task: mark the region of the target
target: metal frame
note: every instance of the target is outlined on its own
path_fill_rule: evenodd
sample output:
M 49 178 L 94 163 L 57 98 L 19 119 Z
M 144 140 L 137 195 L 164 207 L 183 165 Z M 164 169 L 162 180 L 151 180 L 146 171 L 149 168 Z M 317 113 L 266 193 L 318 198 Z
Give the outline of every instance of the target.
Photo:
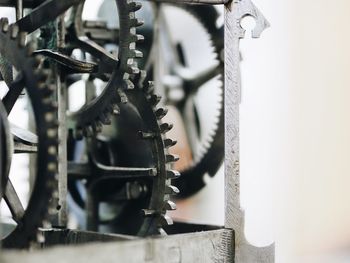
M 245 262 L 249 263 L 258 262 L 274 262 L 274 245 L 262 248 L 251 246 L 244 236 L 244 212 L 240 206 L 239 134 L 239 110 L 241 91 L 239 42 L 245 35 L 245 30 L 241 27 L 240 22 L 245 16 L 252 16 L 256 21 L 256 27 L 252 33 L 252 38 L 258 38 L 263 30 L 270 25 L 253 3 L 249 0 L 153 0 L 157 2 L 180 2 L 214 4 L 225 4 L 225 131 L 225 229 L 214 230 L 195 233 L 179 234 L 168 236 L 142 239 L 117 235 L 106 235 L 87 232 L 63 230 L 43 231 L 46 241 L 46 247 L 50 244 L 79 244 L 94 241 L 114 241 L 107 244 L 86 244 L 82 246 L 75 246 L 52 248 L 48 248 L 42 251 L 26 252 L 21 253 L 15 252 L 2 252 L 2 262 L 33 262 L 37 263 L 44 262 L 77 262 L 77 258 L 82 262 L 201 262 Z M 61 157 L 60 162 L 59 188 L 60 202 L 65 201 L 66 187 L 66 174 L 67 164 Z M 61 130 L 61 144 L 60 148 L 61 154 L 65 155 L 65 132 Z M 65 225 L 65 207 L 59 215 L 61 226 Z M 0 1 L 0 6 L 7 2 L 11 1 Z M 30 1 L 24 0 L 24 6 Z M 61 114 L 60 120 L 65 121 Z M 60 94 L 61 99 L 65 94 Z

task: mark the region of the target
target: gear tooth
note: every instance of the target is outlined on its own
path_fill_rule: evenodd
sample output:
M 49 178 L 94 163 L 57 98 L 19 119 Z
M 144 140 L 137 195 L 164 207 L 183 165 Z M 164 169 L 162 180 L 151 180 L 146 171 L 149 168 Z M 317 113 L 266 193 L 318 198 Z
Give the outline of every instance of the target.
M 169 163 L 175 162 L 179 160 L 179 156 L 170 154 L 166 155 L 166 162 Z
M 47 169 L 50 173 L 51 172 L 55 173 L 57 170 L 57 166 L 55 162 L 49 162 L 47 165 Z
M 36 68 L 41 64 L 44 59 L 44 57 L 40 55 L 36 55 L 34 58 L 34 67 Z M 49 74 L 50 73 L 43 70 L 40 70 L 48 76 Z
M 49 101 L 48 106 L 49 110 L 53 111 L 57 111 L 58 107 L 58 103 L 56 101 L 52 101 L 52 98 L 48 98 Z
M 163 108 L 158 108 L 160 109 L 157 109 L 155 113 L 157 118 L 160 120 L 161 119 L 167 114 L 168 110 Z
M 168 132 L 173 128 L 173 124 L 164 123 L 160 125 L 160 129 L 161 133 L 165 134 L 166 133 Z
M 167 210 L 171 211 L 176 210 L 176 204 L 173 202 L 169 200 L 167 201 L 165 201 L 164 205 L 164 209 Z
M 133 27 L 138 27 L 143 25 L 144 23 L 144 21 L 140 19 L 136 18 L 132 18 L 131 20 L 130 18 L 130 25 Z
M 116 104 L 115 104 L 111 107 L 113 107 L 112 112 L 114 115 L 119 115 L 120 113 L 120 109 L 118 105 Z
M 152 81 L 148 81 L 147 85 L 145 85 L 144 90 L 146 93 L 151 95 L 152 93 L 153 95 L 154 89 L 154 82 Z
M 25 55 L 30 56 L 31 56 L 35 50 L 35 46 L 33 42 L 31 41 L 27 43 L 26 46 L 27 54 Z
M 20 32 L 19 35 L 19 40 L 18 44 L 19 42 L 19 47 L 21 47 L 21 48 L 25 47 L 26 37 L 27 36 L 26 32 Z
M 167 185 L 165 188 L 165 193 L 171 195 L 176 195 L 180 193 L 179 189 L 176 187 L 172 185 Z
M 135 12 L 141 9 L 142 7 L 142 3 L 138 2 L 132 2 L 130 3 L 129 4 L 129 11 L 134 12 Z
M 57 150 L 55 146 L 51 146 L 49 147 L 48 148 L 48 154 L 53 155 L 51 156 L 56 156 L 57 154 Z
M 134 83 L 130 80 L 129 79 L 125 79 L 124 81 L 125 85 L 125 88 L 128 90 L 134 89 L 135 87 Z
M 139 74 L 135 75 L 135 77 L 134 82 L 140 84 L 137 86 L 142 87 L 143 87 L 143 84 L 147 76 L 147 72 L 144 70 L 140 70 Z
M 134 42 L 141 42 L 145 40 L 143 39 L 145 39 L 143 35 L 139 34 L 132 34 L 131 37 L 131 41 Z
M 10 35 L 11 39 L 16 39 L 18 35 L 19 31 L 19 27 L 15 24 L 13 24 L 12 26 L 11 24 L 10 31 Z
M 166 175 L 167 173 L 167 178 L 170 179 L 176 179 L 180 177 L 181 175 L 178 171 L 174 170 L 167 170 Z
M 128 98 L 124 91 L 123 91 L 119 89 L 118 88 L 118 92 L 120 99 L 120 100 L 122 104 L 126 104 L 128 102 Z
M 142 215 L 145 217 L 153 217 L 157 215 L 158 214 L 155 210 L 145 209 L 140 210 L 142 211 Z
M 164 143 L 165 148 L 169 148 L 175 145 L 176 145 L 177 141 L 175 141 L 170 139 L 166 139 L 165 138 Z
M 137 58 L 142 58 L 143 57 L 143 53 L 141 51 L 137 50 L 132 50 L 131 52 L 131 56 Z
M 144 139 L 151 139 L 155 138 L 156 134 L 151 132 L 147 132 L 139 131 L 138 134 L 139 138 Z
M 149 101 L 151 105 L 155 107 L 160 101 L 161 100 L 161 96 L 159 96 L 154 94 L 150 96 L 148 100 Z
M 48 128 L 50 129 L 47 129 L 46 133 L 47 137 L 51 139 L 55 139 L 57 136 L 57 129 L 53 128 Z
M 138 67 L 133 64 L 134 65 L 129 65 L 127 69 L 127 72 L 130 74 L 138 74 L 140 71 Z
M 9 22 L 7 17 L 4 17 L 0 19 L 0 24 L 2 32 L 6 33 L 7 31 L 8 33 L 9 26 Z
M 55 84 L 52 84 L 48 85 L 48 90 L 51 94 L 52 93 L 56 90 L 56 85 Z
M 162 214 L 159 219 L 159 226 L 164 226 L 171 225 L 173 224 L 173 220 L 169 216 L 165 214 L 165 215 Z

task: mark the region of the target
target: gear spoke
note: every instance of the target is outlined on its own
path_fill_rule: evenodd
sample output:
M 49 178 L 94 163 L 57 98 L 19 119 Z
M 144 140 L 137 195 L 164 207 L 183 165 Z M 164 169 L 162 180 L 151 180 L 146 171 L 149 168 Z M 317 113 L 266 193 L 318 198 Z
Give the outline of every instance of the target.
M 38 139 L 37 135 L 31 132 L 30 131 L 17 126 L 11 123 L 10 124 L 10 129 L 15 141 L 20 142 L 27 145 L 35 145 L 38 143 Z
M 161 59 L 166 60 L 167 65 L 170 67 L 176 67 L 182 65 L 181 63 L 181 59 L 179 55 L 178 49 L 171 34 L 171 30 L 167 21 L 164 12 L 163 8 L 160 8 L 158 12 L 159 20 L 162 25 L 162 26 L 159 30 L 159 35 L 160 39 L 159 39 L 163 44 L 160 45 L 160 48 L 169 49 L 163 52 L 168 55 L 166 56 L 165 56 Z
M 148 168 L 126 167 L 121 167 L 109 166 L 98 163 L 95 160 L 93 169 L 88 163 L 82 163 L 68 162 L 68 171 L 70 179 L 85 179 L 89 178 L 94 174 L 98 174 L 99 178 L 108 179 L 133 179 L 146 177 L 152 177 L 156 176 L 157 172 L 155 168 Z
M 110 29 L 107 27 L 107 23 L 103 21 L 92 21 L 86 20 L 88 21 L 84 21 L 84 33 L 91 39 L 97 42 L 102 42 L 111 41 L 117 43 L 118 43 L 119 39 L 119 29 Z
M 12 183 L 10 179 L 9 179 L 7 183 L 7 184 L 4 197 L 5 201 L 9 208 L 11 212 L 13 220 L 18 223 L 20 223 L 20 221 L 23 217 L 25 213 L 24 207 L 23 206 Z
M 183 68 L 179 68 L 175 69 L 176 73 L 183 79 L 185 91 L 187 95 L 191 95 L 196 93 L 200 88 L 203 85 L 214 78 L 222 73 L 222 69 L 220 65 L 216 65 L 209 68 L 195 74 L 193 74 L 189 72 L 185 69 Z
M 11 111 L 18 98 L 21 94 L 24 88 L 24 78 L 22 74 L 20 73 L 17 77 L 11 84 L 9 88 L 9 90 L 5 96 L 2 100 L 3 103 L 5 107 L 7 114 L 10 114 Z
M 51 21 L 54 21 L 59 15 L 63 14 L 66 10 L 72 6 L 78 4 L 84 0 L 62 0 L 58 1 L 54 0 L 49 0 L 51 1 L 46 1 L 42 4 L 36 8 L 29 14 L 17 21 L 15 24 L 17 24 L 20 30 L 20 31 L 24 32 L 31 33 Z
M 95 42 L 91 40 L 87 37 L 85 36 L 81 36 L 76 40 L 77 44 L 81 49 L 81 50 L 89 53 L 100 60 L 99 65 L 99 72 L 107 73 L 111 73 L 117 66 L 118 68 L 118 59 L 108 52 L 102 47 Z
M 37 150 L 37 145 L 29 145 L 22 142 L 15 141 L 14 144 L 14 153 L 37 153 L 38 149 Z
M 71 73 L 92 73 L 97 72 L 98 68 L 97 64 L 95 63 L 90 63 L 74 59 L 66 55 L 47 49 L 42 49 L 44 50 L 37 50 L 33 53 L 43 55 L 50 58 L 65 68 L 65 70 Z

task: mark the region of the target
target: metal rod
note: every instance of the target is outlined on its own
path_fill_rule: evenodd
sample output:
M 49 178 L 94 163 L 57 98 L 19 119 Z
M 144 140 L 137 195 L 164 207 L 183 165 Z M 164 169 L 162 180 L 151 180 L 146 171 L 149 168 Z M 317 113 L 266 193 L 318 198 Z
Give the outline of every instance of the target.
M 56 79 L 57 87 L 58 113 L 59 126 L 58 130 L 59 140 L 58 154 L 59 152 L 58 175 L 59 179 L 58 184 L 58 192 L 59 196 L 58 207 L 60 208 L 58 214 L 58 223 L 60 227 L 66 227 L 67 223 L 67 136 L 66 113 L 67 106 L 66 103 L 66 97 L 67 99 L 66 89 L 61 81 L 61 72 L 56 64 L 57 75 Z M 57 46 L 58 50 L 64 48 L 65 38 L 64 14 L 58 18 L 57 23 Z
M 22 18 L 23 16 L 23 0 L 16 0 L 16 20 L 18 20 Z

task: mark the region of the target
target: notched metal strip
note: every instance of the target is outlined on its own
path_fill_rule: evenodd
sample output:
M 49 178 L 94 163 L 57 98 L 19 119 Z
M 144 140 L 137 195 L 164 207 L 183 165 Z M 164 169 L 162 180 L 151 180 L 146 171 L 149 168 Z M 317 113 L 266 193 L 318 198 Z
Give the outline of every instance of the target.
M 241 22 L 244 17 L 249 16 L 253 17 L 257 23 L 251 33 L 253 38 L 258 38 L 265 29 L 270 25 L 262 14 L 250 0 L 233 0 L 225 9 L 225 156 L 226 204 L 225 227 L 232 228 L 235 232 L 235 263 L 243 262 L 241 263 L 252 262 L 267 263 L 274 262 L 274 244 L 267 247 L 258 248 L 252 245 L 246 240 L 244 232 L 244 211 L 240 206 L 240 185 L 239 132 L 239 110 L 241 90 L 240 61 L 240 54 L 239 45 L 240 39 L 244 38 L 246 31 L 241 27 Z

